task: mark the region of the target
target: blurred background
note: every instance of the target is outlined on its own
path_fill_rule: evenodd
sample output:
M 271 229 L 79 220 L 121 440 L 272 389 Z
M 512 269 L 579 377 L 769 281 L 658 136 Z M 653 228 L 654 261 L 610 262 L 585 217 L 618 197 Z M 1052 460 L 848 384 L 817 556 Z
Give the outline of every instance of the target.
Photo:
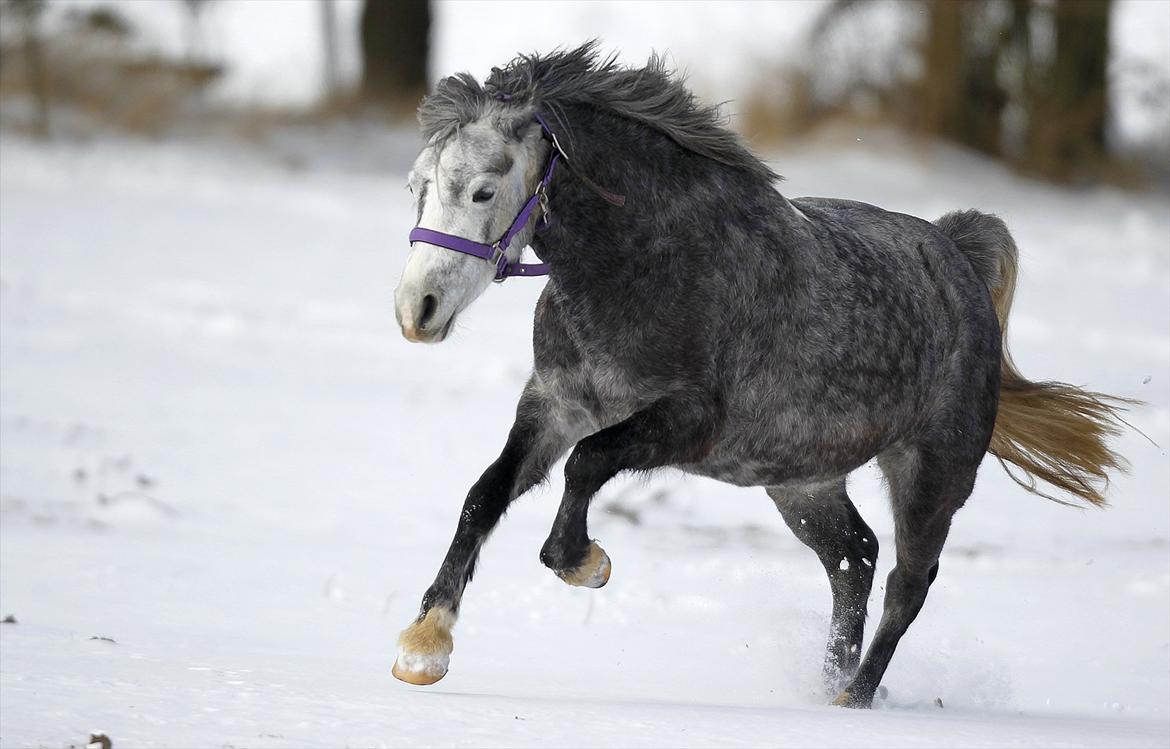
M 78 137 L 99 128 L 116 128 L 154 136 L 197 128 L 235 128 L 253 135 L 279 122 L 370 118 L 390 122 L 408 119 L 419 98 L 438 77 L 464 70 L 481 75 L 515 55 L 596 37 L 632 64 L 662 50 L 708 101 L 730 101 L 731 124 L 761 145 L 837 122 L 879 124 L 974 149 L 1041 178 L 1062 181 L 1166 182 L 1170 137 L 1170 12 L 1161 0 L 796 0 L 770 3 L 604 2 L 509 3 L 449 0 L 3 0 L 0 42 L 0 91 L 4 127 L 48 137 Z
M 835 0 L 823 2 L 498 2 L 325 0 L 0 0 L 0 746 L 80 746 L 99 728 L 118 746 L 1170 746 L 1170 3 L 1165 0 Z M 594 500 L 589 527 L 614 560 L 613 578 L 599 591 L 567 587 L 537 561 L 562 489 L 561 471 L 514 505 L 488 543 L 462 604 L 451 673 L 427 691 L 391 679 L 396 633 L 413 619 L 444 554 L 466 492 L 501 447 L 532 364 L 532 314 L 544 280 L 515 278 L 484 293 L 441 346 L 418 346 L 402 339 L 391 306 L 416 214 L 405 176 L 420 146 L 413 111 L 438 78 L 464 69 L 481 78 L 519 53 L 575 46 L 593 37 L 630 67 L 661 51 L 781 175 L 781 192 L 855 199 L 929 219 L 972 206 L 1002 216 L 1022 250 L 1010 336 L 1020 371 L 1140 400 L 1116 444 L 1132 466 L 1111 483 L 1109 511 L 1079 512 L 1024 493 L 990 460 L 953 527 L 929 601 L 892 660 L 879 710 L 846 718 L 827 706 L 818 680 L 831 599 L 820 562 L 787 531 L 765 494 L 665 471 L 610 481 Z M 869 617 L 874 622 L 895 546 L 887 499 L 875 469 L 853 474 L 849 492 L 882 544 Z

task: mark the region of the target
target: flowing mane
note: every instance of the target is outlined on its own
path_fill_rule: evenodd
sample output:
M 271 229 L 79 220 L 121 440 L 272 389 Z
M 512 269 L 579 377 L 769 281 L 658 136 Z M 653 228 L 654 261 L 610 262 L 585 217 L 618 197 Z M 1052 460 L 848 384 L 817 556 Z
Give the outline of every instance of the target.
M 440 144 L 465 125 L 490 114 L 509 120 L 508 114 L 537 110 L 556 123 L 570 145 L 572 125 L 563 115 L 565 105 L 584 104 L 629 119 L 666 135 L 684 149 L 772 182 L 780 177 L 745 147 L 738 135 L 729 130 L 718 106 L 702 106 L 684 84 L 684 80 L 667 68 L 662 58 L 654 54 L 643 69 L 618 66 L 615 56 L 600 57 L 595 40 L 574 49 L 542 55 L 520 55 L 503 68 L 494 68 L 484 84 L 465 72 L 443 79 L 419 107 L 419 120 L 425 140 Z

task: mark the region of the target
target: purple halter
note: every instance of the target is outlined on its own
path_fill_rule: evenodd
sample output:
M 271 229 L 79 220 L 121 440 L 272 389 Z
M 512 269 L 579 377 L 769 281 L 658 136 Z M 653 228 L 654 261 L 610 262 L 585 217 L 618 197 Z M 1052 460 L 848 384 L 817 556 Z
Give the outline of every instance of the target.
M 533 264 L 508 262 L 506 252 L 512 241 L 527 225 L 538 204 L 544 211 L 537 229 L 543 228 L 548 224 L 547 191 L 559 160 L 564 154 L 557 139 L 541 116 L 537 114 L 535 118 L 540 125 L 546 137 L 552 142 L 553 150 L 543 177 L 502 237 L 493 244 L 487 244 L 417 226 L 409 233 L 409 243 L 424 242 L 486 260 L 496 267 L 495 282 L 501 282 L 510 276 L 545 276 L 550 272 L 546 263 Z

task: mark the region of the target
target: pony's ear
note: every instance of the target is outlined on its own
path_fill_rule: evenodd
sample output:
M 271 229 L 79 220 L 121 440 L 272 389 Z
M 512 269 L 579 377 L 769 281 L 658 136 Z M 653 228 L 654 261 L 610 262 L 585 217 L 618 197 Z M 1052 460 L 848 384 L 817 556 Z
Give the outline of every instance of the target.
M 501 131 L 509 141 L 518 142 L 523 142 L 539 135 L 540 127 L 530 112 L 509 114 L 506 118 L 501 118 L 500 127 Z
M 436 136 L 445 137 L 463 124 L 476 120 L 484 113 L 485 94 L 481 85 L 474 77 L 466 73 L 460 73 L 440 80 L 433 91 L 422 99 L 416 115 L 425 137 L 428 141 Z

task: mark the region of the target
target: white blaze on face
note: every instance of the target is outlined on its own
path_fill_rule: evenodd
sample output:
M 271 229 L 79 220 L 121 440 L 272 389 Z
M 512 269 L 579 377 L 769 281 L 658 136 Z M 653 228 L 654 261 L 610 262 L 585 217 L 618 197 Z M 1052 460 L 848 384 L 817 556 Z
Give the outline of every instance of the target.
M 418 227 L 490 245 L 504 233 L 535 186 L 530 151 L 537 150 L 532 138 L 526 136 L 523 142 L 509 142 L 489 121 L 481 120 L 466 126 L 443 146 L 440 154 L 430 145 L 419 156 L 411 173 L 411 187 L 420 208 Z M 397 316 L 405 337 L 412 341 L 439 342 L 447 337 L 456 316 L 481 294 L 495 277 L 496 268 L 486 260 L 424 242 L 415 242 L 395 295 Z M 507 251 L 510 259 L 517 258 L 531 232 L 522 232 Z

